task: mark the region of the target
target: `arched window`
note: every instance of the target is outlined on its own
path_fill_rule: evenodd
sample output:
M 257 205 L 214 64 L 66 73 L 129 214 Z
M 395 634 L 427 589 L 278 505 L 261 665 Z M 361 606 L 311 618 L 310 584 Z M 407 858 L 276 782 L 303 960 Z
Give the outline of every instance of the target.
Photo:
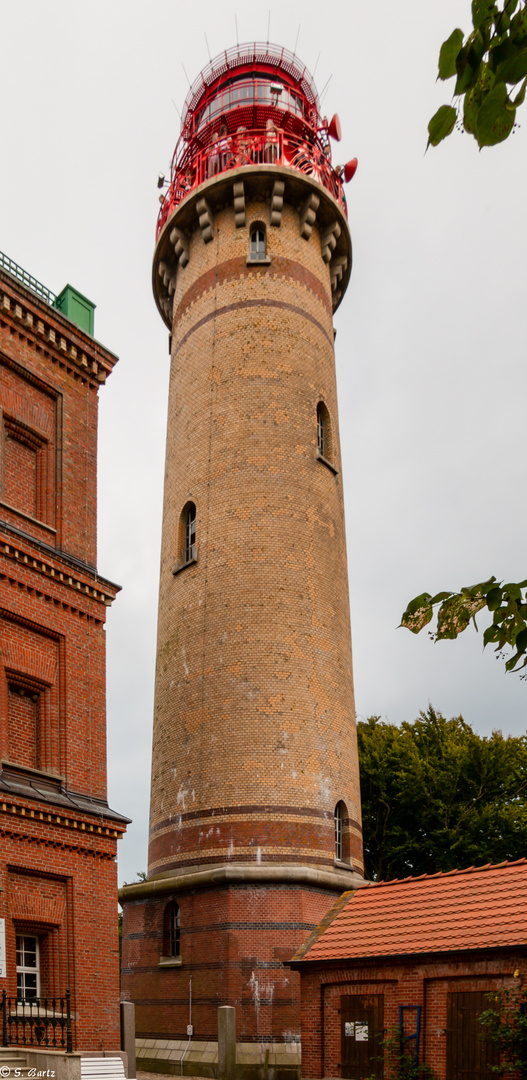
M 333 452 L 331 422 L 328 410 L 324 402 L 319 401 L 317 405 L 317 456 L 324 459 L 325 462 L 332 463 L 333 457 Z
M 189 503 L 186 510 L 185 527 L 185 544 L 184 557 L 186 563 L 196 558 L 196 508 L 194 504 Z
M 335 808 L 334 815 L 335 845 L 335 859 L 342 862 L 343 852 L 343 847 L 342 843 L 343 839 L 343 802 L 338 802 Z
M 179 521 L 177 541 L 177 563 L 173 572 L 176 574 L 184 567 L 197 560 L 197 533 L 196 526 L 197 522 L 196 507 L 194 502 L 189 501 L 185 505 L 181 513 Z
M 350 863 L 350 838 L 348 812 L 346 805 L 342 800 L 335 805 L 334 819 L 335 861 Z
M 267 256 L 266 243 L 266 233 L 265 226 L 261 223 L 257 222 L 252 225 L 250 231 L 249 259 L 251 262 L 256 261 L 261 261 L 265 260 Z
M 173 959 L 180 956 L 180 908 L 176 901 L 171 901 L 164 910 L 163 943 L 163 952 L 165 957 Z

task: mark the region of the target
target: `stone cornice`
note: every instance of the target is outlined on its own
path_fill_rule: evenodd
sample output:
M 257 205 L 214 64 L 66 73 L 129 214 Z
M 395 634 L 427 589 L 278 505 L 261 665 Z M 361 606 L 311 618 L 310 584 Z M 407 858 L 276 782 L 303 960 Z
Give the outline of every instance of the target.
M 78 599 L 89 599 L 109 606 L 120 591 L 120 587 L 98 576 L 96 570 L 74 568 L 67 560 L 67 555 L 63 560 L 61 552 L 52 553 L 52 549 L 47 549 L 44 556 L 39 549 L 38 541 L 24 540 L 9 535 L 9 529 L 0 521 L 0 555 L 16 563 L 22 568 L 33 572 L 55 584 L 74 591 Z M 50 594 L 50 599 L 55 599 L 56 591 Z
M 328 889 L 340 893 L 358 888 L 364 885 L 364 879 L 355 872 L 342 870 L 322 870 L 308 866 L 293 866 L 277 864 L 230 864 L 192 872 L 183 872 L 179 874 L 156 878 L 135 884 L 123 886 L 119 891 L 119 901 L 141 900 L 156 896 L 190 889 L 237 884 L 259 884 L 264 883 Z
M 23 800 L 17 796 L 7 795 L 5 791 L 0 791 L 0 833 L 6 831 L 7 821 L 15 818 L 20 822 L 22 818 L 24 823 L 31 822 L 53 826 L 72 831 L 78 834 L 79 840 L 75 842 L 75 847 L 81 842 L 80 838 L 88 835 L 110 839 L 120 839 L 126 830 L 126 825 L 129 819 L 117 822 L 104 817 L 104 812 L 97 816 L 96 822 L 90 821 L 87 816 L 80 817 L 74 809 L 70 810 L 66 813 L 62 810 L 58 812 L 56 808 L 35 808 L 28 799 Z M 39 802 L 36 792 L 34 801 Z
M 6 272 L 0 269 L 0 322 L 11 326 L 62 367 L 75 376 L 81 375 L 88 381 L 97 386 L 105 381 L 117 361 L 117 357 L 84 332 L 61 313 L 41 300 L 21 283 Z
M 246 227 L 245 203 L 255 200 L 267 202 L 269 207 L 269 226 L 280 227 L 283 202 L 289 203 L 299 212 L 299 233 L 308 243 L 315 223 L 320 233 L 323 262 L 329 265 L 333 310 L 337 308 L 348 285 L 352 261 L 351 239 L 347 219 L 337 201 L 323 185 L 295 169 L 273 165 L 252 165 L 229 170 L 206 181 L 186 196 L 166 222 L 157 242 L 153 262 L 153 289 L 157 307 L 167 327 L 171 330 L 173 298 L 178 270 L 188 264 L 190 256 L 189 243 L 191 235 L 200 228 L 204 244 L 212 239 L 214 218 L 217 211 L 231 206 L 234 228 Z

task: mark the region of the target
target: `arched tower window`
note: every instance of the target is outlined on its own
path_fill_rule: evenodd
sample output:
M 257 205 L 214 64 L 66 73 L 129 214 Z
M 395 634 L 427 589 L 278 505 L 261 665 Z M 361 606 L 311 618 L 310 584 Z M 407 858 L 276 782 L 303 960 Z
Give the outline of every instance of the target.
M 174 572 L 176 572 L 183 567 L 197 559 L 196 522 L 196 504 L 190 501 L 185 504 L 180 516 L 178 531 L 178 539 L 177 552 L 178 564 Z
M 333 459 L 333 445 L 331 423 L 328 410 L 324 402 L 319 401 L 317 405 L 317 456 L 322 458 L 327 462 L 332 463 Z
M 163 937 L 163 953 L 166 958 L 176 958 L 180 956 L 180 908 L 176 901 L 171 901 L 165 909 L 164 914 Z
M 249 256 L 249 261 L 261 261 L 265 260 L 267 256 L 266 241 L 266 232 L 265 225 L 260 222 L 256 222 L 251 226 L 250 233 Z
M 191 502 L 186 509 L 185 528 L 185 550 L 184 552 L 185 562 L 189 562 L 196 557 L 196 506 Z
M 339 801 L 335 806 L 334 817 L 334 828 L 335 860 L 343 862 L 349 861 L 349 849 L 348 816 L 346 805 L 343 801 Z

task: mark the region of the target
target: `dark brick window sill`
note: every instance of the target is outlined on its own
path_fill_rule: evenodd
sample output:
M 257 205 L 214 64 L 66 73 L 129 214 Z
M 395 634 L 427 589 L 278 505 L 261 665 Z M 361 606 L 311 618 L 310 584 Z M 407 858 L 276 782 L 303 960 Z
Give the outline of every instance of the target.
M 184 563 L 177 565 L 173 570 L 173 575 L 176 575 L 188 567 L 198 562 L 197 556 Z
M 325 465 L 334 475 L 338 475 L 338 470 L 335 465 L 328 460 L 320 453 L 317 448 L 316 454 L 317 460 L 321 462 L 321 464 Z
M 256 259 L 247 257 L 246 264 L 248 266 L 258 267 L 259 266 L 266 266 L 270 265 L 271 261 L 270 257 L 266 256 L 265 258 L 260 259 Z
M 171 968 L 181 966 L 183 961 L 181 956 L 173 957 L 166 957 L 162 956 L 159 958 L 158 967 Z

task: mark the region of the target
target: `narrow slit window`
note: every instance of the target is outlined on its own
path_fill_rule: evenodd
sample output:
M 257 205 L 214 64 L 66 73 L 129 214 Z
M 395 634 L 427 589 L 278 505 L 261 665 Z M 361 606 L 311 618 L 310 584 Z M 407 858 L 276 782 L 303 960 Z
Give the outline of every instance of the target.
M 318 450 L 321 456 L 325 457 L 325 427 L 323 410 L 320 402 L 317 408 L 317 440 Z
M 332 466 L 333 458 L 333 446 L 332 429 L 330 417 L 327 407 L 323 401 L 319 401 L 317 405 L 317 456 Z
M 180 908 L 176 901 L 172 901 L 166 907 L 164 911 L 163 922 L 163 954 L 166 959 L 175 959 L 179 958 L 181 954 L 180 941 Z
M 198 555 L 197 540 L 197 514 L 195 502 L 189 501 L 184 505 L 180 514 L 177 533 L 176 554 L 176 564 L 173 570 L 173 574 L 177 574 L 188 565 L 197 562 Z
M 343 824 L 342 803 L 339 802 L 335 808 L 334 819 L 335 841 L 335 859 L 342 862 L 343 850 L 342 840 Z
M 189 562 L 196 558 L 196 508 L 194 504 L 190 504 L 187 508 L 185 526 L 185 550 L 184 554 L 185 562 Z
M 180 956 L 180 910 L 177 904 L 171 905 L 169 930 L 170 934 L 169 947 L 169 955 L 174 958 Z

